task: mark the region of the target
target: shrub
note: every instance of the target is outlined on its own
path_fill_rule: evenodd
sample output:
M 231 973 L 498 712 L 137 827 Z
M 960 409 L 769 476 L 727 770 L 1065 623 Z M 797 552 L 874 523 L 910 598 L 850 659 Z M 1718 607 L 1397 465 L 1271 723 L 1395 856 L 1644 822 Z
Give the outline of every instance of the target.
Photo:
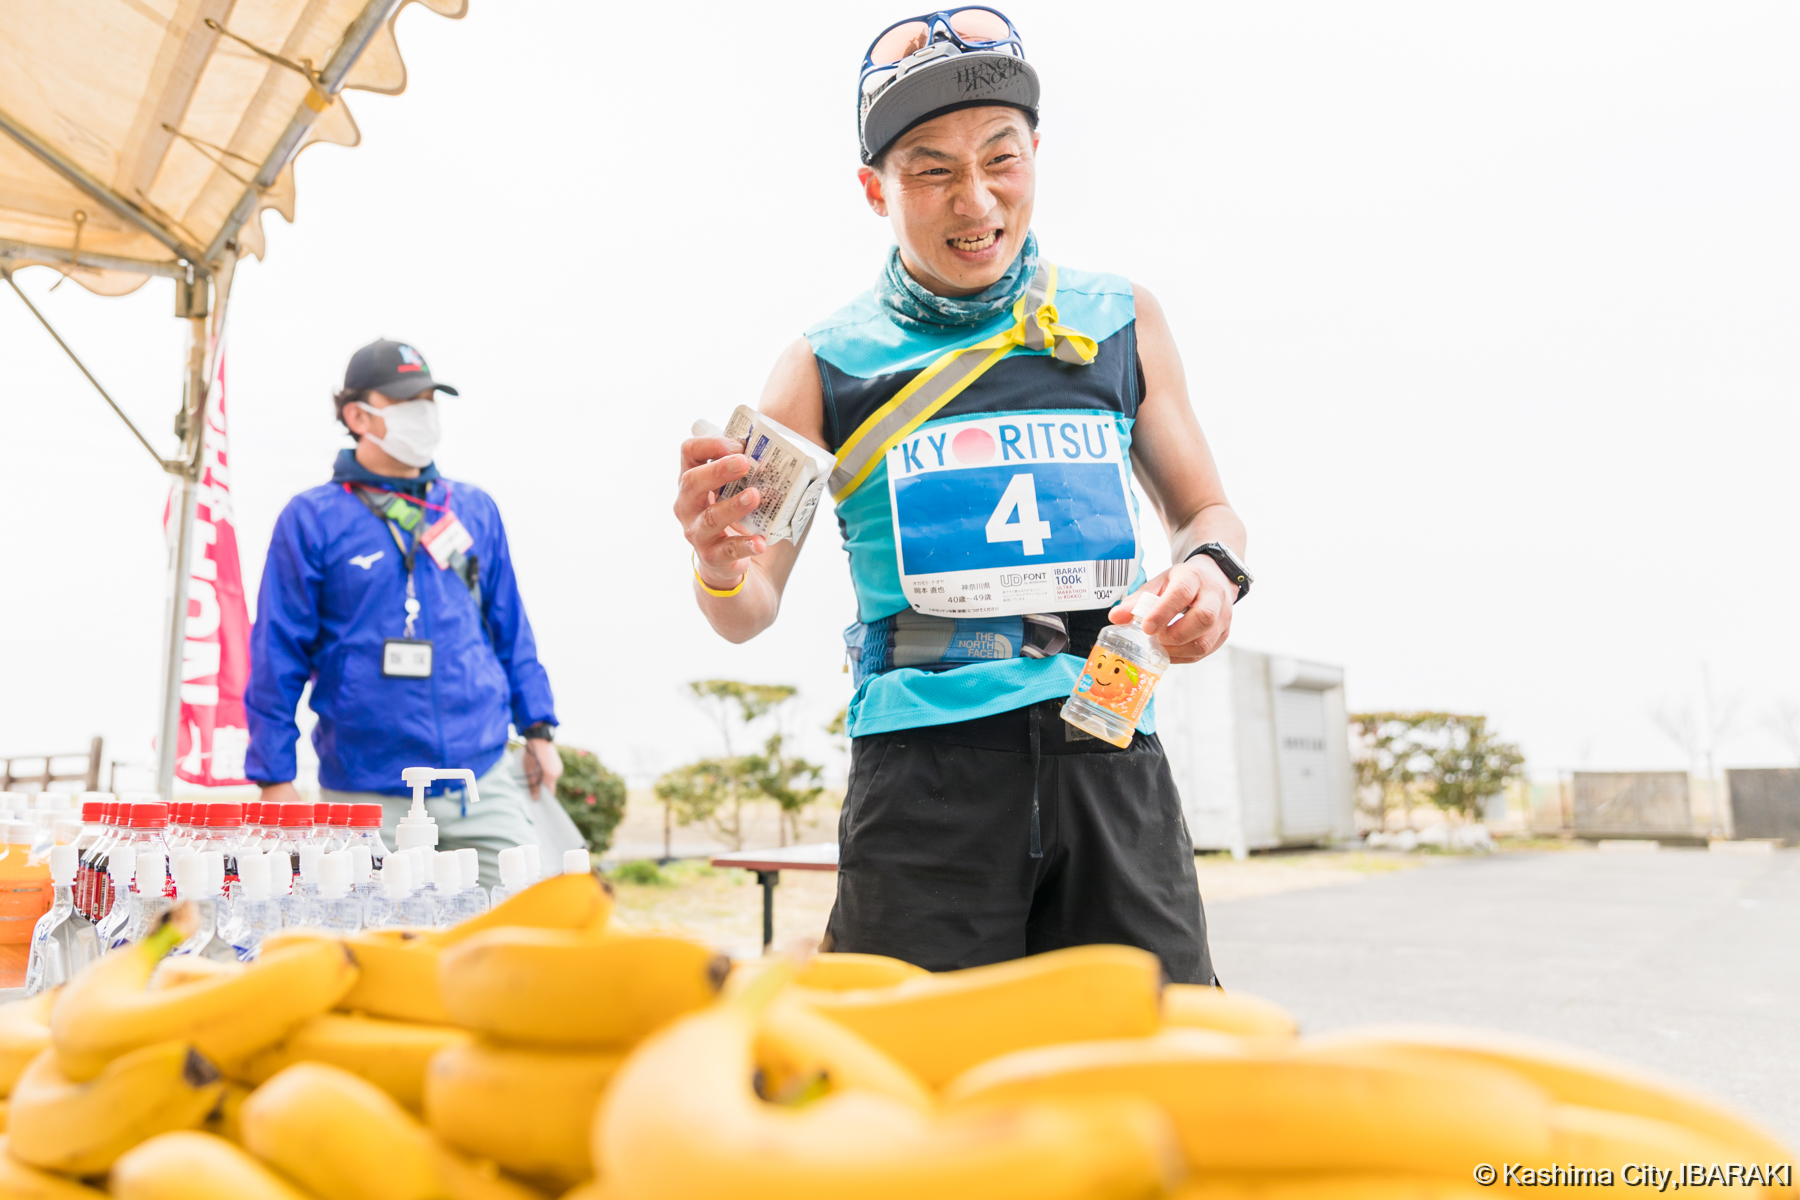
M 558 751 L 563 763 L 564 771 L 556 786 L 557 798 L 571 818 L 591 853 L 603 852 L 610 844 L 613 832 L 624 817 L 626 802 L 626 784 L 620 776 L 606 769 L 593 752 L 559 744 Z

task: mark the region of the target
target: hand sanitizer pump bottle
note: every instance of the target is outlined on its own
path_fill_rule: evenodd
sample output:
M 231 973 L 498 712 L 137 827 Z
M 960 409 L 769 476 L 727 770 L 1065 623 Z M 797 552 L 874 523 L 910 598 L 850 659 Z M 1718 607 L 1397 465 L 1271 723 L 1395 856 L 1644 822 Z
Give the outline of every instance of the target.
M 488 911 L 491 907 L 488 893 L 480 886 L 479 863 L 479 853 L 473 848 L 460 848 L 456 853 L 462 869 L 462 881 L 465 893 L 472 896 L 472 902 L 475 906 L 474 915 Z
M 34 995 L 67 982 L 89 962 L 98 956 L 97 934 L 93 923 L 75 910 L 74 887 L 79 858 L 78 848 L 72 844 L 54 846 L 49 853 L 49 867 L 53 893 L 52 909 L 36 922 L 30 947 L 25 982 L 26 995 Z
M 315 902 L 316 924 L 326 929 L 348 934 L 358 932 L 362 926 L 362 905 L 360 900 L 351 894 L 351 856 L 342 850 L 324 853 L 319 865 L 319 892 Z
M 528 862 L 524 847 L 515 846 L 500 851 L 498 857 L 500 881 L 492 890 L 492 904 L 496 906 L 530 886 L 528 875 Z
M 258 957 L 264 940 L 283 927 L 281 903 L 271 895 L 271 856 L 262 852 L 251 851 L 239 854 L 239 869 L 242 892 L 234 918 L 225 935 L 241 961 L 251 961 Z M 286 862 L 284 858 L 279 864 L 285 876 Z

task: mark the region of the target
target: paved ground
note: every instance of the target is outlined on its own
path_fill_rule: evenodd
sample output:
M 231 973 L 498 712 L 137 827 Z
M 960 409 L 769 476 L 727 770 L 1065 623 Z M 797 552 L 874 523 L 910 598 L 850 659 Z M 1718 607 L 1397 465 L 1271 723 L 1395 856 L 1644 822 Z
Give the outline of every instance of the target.
M 1218 901 L 1207 906 L 1214 957 L 1224 985 L 1268 997 L 1290 1008 L 1308 1031 L 1387 1021 L 1448 1022 L 1511 1030 L 1579 1045 L 1684 1079 L 1756 1117 L 1800 1148 L 1800 850 L 1753 855 L 1665 849 L 1648 855 L 1587 852 L 1511 853 L 1476 859 L 1440 860 L 1425 869 L 1368 878 L 1353 884 Z

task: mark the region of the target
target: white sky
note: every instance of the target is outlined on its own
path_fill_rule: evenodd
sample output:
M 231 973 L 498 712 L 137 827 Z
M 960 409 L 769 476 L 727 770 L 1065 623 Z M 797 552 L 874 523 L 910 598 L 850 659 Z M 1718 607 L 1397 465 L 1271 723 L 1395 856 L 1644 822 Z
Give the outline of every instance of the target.
M 1683 765 L 1649 712 L 1697 702 L 1704 662 L 1719 696 L 1740 698 L 1726 765 L 1790 763 L 1764 720 L 1781 697 L 1800 698 L 1794 479 L 1800 306 L 1799 11 L 1789 3 L 1082 4 L 1009 2 L 1045 88 L 1037 231 L 1052 260 L 1126 274 L 1159 295 L 1177 334 L 1198 412 L 1248 528 L 1257 588 L 1236 619 L 1240 644 L 1344 664 L 1352 707 L 1437 707 L 1483 712 L 1525 747 L 1534 770 Z M 828 513 L 803 558 L 778 626 L 745 648 L 713 638 L 689 601 L 687 551 L 670 512 L 676 443 L 692 420 L 753 400 L 780 347 L 872 281 L 890 237 L 856 187 L 853 102 L 858 55 L 879 27 L 912 11 L 889 3 L 639 6 L 476 1 L 462 23 L 408 8 L 400 29 L 412 85 L 399 99 L 350 94 L 364 145 L 310 149 L 300 162 L 298 224 L 269 217 L 269 262 L 245 264 L 232 301 L 232 471 L 247 580 L 255 588 L 272 524 L 288 496 L 324 480 L 341 437 L 328 404 L 351 350 L 380 335 L 414 340 L 463 398 L 445 400 L 440 467 L 498 497 L 568 741 L 635 775 L 716 749 L 678 685 L 713 675 L 800 685 L 811 729 L 848 698 L 839 638 L 853 603 Z M 98 731 L 118 757 L 147 759 L 156 716 L 165 480 L 12 295 L 0 292 L 0 501 L 7 513 L 0 579 L 0 753 L 80 746 Z M 178 396 L 181 338 L 166 280 L 125 299 L 98 299 L 40 269 L 19 278 L 140 423 L 165 441 Z

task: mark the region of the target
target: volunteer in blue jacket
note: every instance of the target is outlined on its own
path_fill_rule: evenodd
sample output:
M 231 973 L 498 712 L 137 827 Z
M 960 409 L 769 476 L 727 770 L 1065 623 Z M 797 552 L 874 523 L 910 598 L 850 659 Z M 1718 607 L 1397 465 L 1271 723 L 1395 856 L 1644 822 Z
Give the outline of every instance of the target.
M 1197 661 L 1225 643 L 1234 604 L 1249 591 L 1244 527 L 1230 505 L 1191 405 L 1174 339 L 1157 301 L 1126 278 L 1060 267 L 1041 254 L 1032 228 L 1040 83 L 1009 20 L 978 5 L 926 14 L 893 24 L 872 42 L 863 62 L 858 114 L 864 199 L 891 224 L 896 242 L 873 288 L 809 330 L 781 356 L 759 402 L 763 412 L 834 453 L 833 492 L 859 610 L 846 636 L 858 687 L 847 712 L 853 763 L 840 826 L 840 876 L 826 935 L 833 950 L 889 954 L 938 971 L 1085 943 L 1125 943 L 1155 951 L 1174 981 L 1215 982 L 1182 804 L 1146 710 L 1128 747 L 1114 748 L 1059 719 L 1099 631 L 1138 616 L 1176 663 Z M 684 442 L 676 514 L 694 551 L 694 596 L 714 630 L 737 643 L 773 623 L 799 547 L 746 534 L 736 524 L 761 501 L 756 488 L 719 501 L 717 489 L 748 471 L 742 444 L 704 436 Z M 1133 478 L 1153 503 L 1174 550 L 1172 565 L 1145 579 Z
M 337 457 L 331 482 L 292 498 L 276 523 L 260 588 L 247 702 L 250 737 L 246 776 L 262 785 L 263 801 L 295 801 L 296 705 L 310 679 L 321 795 L 328 802 L 382 801 L 384 839 L 392 846 L 395 825 L 409 806 L 400 771 L 411 765 L 474 770 L 479 803 L 470 805 L 462 788 L 441 788 L 427 803 L 439 827 L 439 849 L 477 848 L 484 886 L 496 882 L 498 850 L 536 841 L 531 808 L 553 799 L 562 764 L 553 744 L 556 721 L 552 693 L 516 583 L 501 515 L 485 491 L 441 476 L 433 460 L 440 430 L 435 392 L 458 393 L 433 378 L 424 357 L 409 344 L 382 340 L 356 351 L 335 400 L 338 418 L 357 442 Z M 522 763 L 506 754 L 510 723 L 526 739 Z

